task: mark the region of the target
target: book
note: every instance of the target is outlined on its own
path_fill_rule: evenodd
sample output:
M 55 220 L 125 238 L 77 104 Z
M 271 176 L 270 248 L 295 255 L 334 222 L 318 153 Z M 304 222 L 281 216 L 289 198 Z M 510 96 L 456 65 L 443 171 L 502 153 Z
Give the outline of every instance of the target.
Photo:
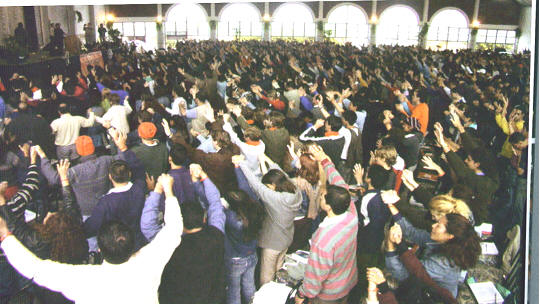
M 503 304 L 504 299 L 496 288 L 492 281 L 488 281 L 490 282 L 468 283 L 468 284 L 473 294 L 476 299 L 478 304 Z
M 499 253 L 495 243 L 491 242 L 481 242 L 480 245 L 481 243 L 482 254 L 485 255 L 498 255 Z

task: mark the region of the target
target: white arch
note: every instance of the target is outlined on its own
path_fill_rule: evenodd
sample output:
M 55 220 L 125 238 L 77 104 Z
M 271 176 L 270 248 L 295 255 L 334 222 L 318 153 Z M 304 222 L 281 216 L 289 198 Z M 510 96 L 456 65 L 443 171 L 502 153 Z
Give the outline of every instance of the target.
M 446 7 L 438 10 L 430 19 L 430 25 L 427 36 L 427 47 L 434 49 L 460 49 L 468 47 L 470 21 L 467 14 L 460 9 L 455 7 Z M 444 12 L 451 12 L 454 16 L 446 17 L 448 18 L 441 17 Z
M 360 10 L 362 13 L 367 23 L 369 19 L 367 12 L 362 7 L 355 3 L 349 2 L 346 2 L 339 4 L 331 8 L 327 15 L 326 19 L 329 21 L 330 19 L 330 17 L 335 10 L 341 7 L 346 6 L 352 6 Z
M 257 12 L 259 19 L 263 18 L 261 17 L 262 15 L 258 7 L 253 4 L 254 3 L 248 2 L 232 2 L 234 3 L 229 3 L 224 6 L 221 10 L 219 14 L 218 18 L 221 22 L 223 15 L 223 13 L 229 9 L 233 6 L 242 5 L 246 5 L 250 6 Z
M 468 16 L 462 9 L 455 7 L 445 7 L 436 11 L 431 17 L 429 21 L 430 23 L 431 24 L 436 17 L 438 15 L 443 12 L 447 10 L 454 10 L 460 12 L 463 16 L 467 22 L 467 25 L 471 24 Z
M 419 30 L 418 27 L 420 23 L 420 18 L 416 10 L 409 6 L 400 4 L 392 5 L 388 7 L 380 14 L 377 32 L 377 44 L 388 44 L 411 45 L 417 44 L 417 35 Z
M 181 35 L 187 35 L 187 38 L 192 39 L 209 39 L 210 35 L 210 28 L 208 22 L 208 15 L 203 6 L 197 3 L 187 2 L 189 3 L 181 3 L 173 5 L 166 11 L 165 18 L 165 29 L 167 33 L 177 31 Z M 179 19 L 173 18 L 176 13 L 179 15 Z
M 304 3 L 300 2 L 285 2 L 276 8 L 276 9 L 272 15 L 272 19 L 274 19 L 275 16 L 285 7 L 293 5 L 298 5 L 302 6 L 310 12 L 313 21 L 316 17 L 314 14 L 314 13 L 310 7 Z
M 262 27 L 260 10 L 252 3 L 229 3 L 219 12 L 219 20 L 217 32 L 218 39 L 225 40 L 231 40 L 235 38 L 237 34 L 242 37 L 258 37 L 262 36 Z
M 315 16 L 310 7 L 303 3 L 299 2 L 288 2 L 280 5 L 274 12 L 272 18 L 272 24 L 271 26 L 272 36 L 278 36 L 288 37 L 292 36 L 297 37 L 315 37 Z M 305 13 L 309 11 L 309 15 Z

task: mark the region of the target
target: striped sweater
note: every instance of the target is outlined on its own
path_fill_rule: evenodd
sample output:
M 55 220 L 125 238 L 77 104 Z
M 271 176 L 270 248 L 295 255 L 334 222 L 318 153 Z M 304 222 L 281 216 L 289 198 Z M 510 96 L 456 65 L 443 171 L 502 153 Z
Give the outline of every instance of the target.
M 317 298 L 329 301 L 336 300 L 347 296 L 352 288 L 356 285 L 358 278 L 356 260 L 358 221 L 357 211 L 352 201 L 348 211 L 334 217 L 327 217 L 321 224 L 313 236 L 308 263 L 304 276 L 304 280 L 303 284 L 299 289 L 302 294 L 309 298 Z M 328 178 L 329 183 L 338 186 L 349 189 L 347 185 L 331 161 L 327 159 L 321 162 Z
M 25 210 L 27 205 L 32 199 L 34 192 L 37 191 L 39 182 L 38 178 L 39 174 L 37 166 L 34 164 L 30 164 L 27 172 L 25 180 L 22 185 L 18 190 L 16 194 L 6 203 L 17 218 L 23 219 Z

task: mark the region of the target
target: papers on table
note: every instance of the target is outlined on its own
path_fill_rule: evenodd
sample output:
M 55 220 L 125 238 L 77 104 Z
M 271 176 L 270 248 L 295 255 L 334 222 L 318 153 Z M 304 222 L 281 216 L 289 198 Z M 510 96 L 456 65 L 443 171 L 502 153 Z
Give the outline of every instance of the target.
M 504 300 L 503 298 L 492 282 L 482 282 L 478 283 L 469 283 L 469 286 L 479 304 L 502 304 Z
M 491 242 L 481 242 L 481 247 L 483 256 L 484 255 L 498 255 L 499 253 L 495 243 Z
M 254 295 L 253 304 L 285 304 L 291 288 L 285 284 L 272 281 L 272 282 L 267 283 L 260 288 Z
M 474 227 L 475 230 L 479 236 L 480 237 L 484 236 L 491 235 L 492 231 L 492 224 L 486 223 L 482 223 L 481 225 Z

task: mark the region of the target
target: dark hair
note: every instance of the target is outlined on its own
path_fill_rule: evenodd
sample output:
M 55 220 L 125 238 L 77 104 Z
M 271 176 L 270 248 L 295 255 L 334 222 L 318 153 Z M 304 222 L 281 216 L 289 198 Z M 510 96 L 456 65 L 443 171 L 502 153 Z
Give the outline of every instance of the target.
M 497 169 L 494 163 L 489 156 L 489 154 L 487 150 L 481 147 L 478 147 L 469 152 L 469 155 L 474 161 L 475 162 L 480 164 L 479 168 L 486 174 L 490 176 L 495 176 L 489 173 L 495 173 L 493 172 Z
M 522 141 L 526 140 L 526 136 L 519 132 L 513 132 L 509 137 L 508 141 L 512 144 L 516 144 Z
M 275 186 L 275 191 L 280 192 L 296 193 L 296 188 L 294 185 L 282 171 L 276 169 L 272 169 L 266 173 L 263 177 L 261 182 L 264 184 L 270 184 Z
M 182 203 L 180 207 L 181 207 L 181 211 L 183 218 L 184 229 L 185 228 L 189 230 L 202 227 L 204 224 L 204 218 L 205 212 L 200 203 L 195 201 L 189 200 Z
M 388 171 L 383 167 L 379 165 L 375 164 L 374 164 L 369 167 L 368 172 L 368 177 L 371 181 L 371 185 L 376 189 L 380 190 L 384 188 L 386 185 L 388 181 Z
M 109 97 L 109 101 L 111 105 L 118 105 L 120 102 L 120 98 L 118 94 L 112 93 Z
M 211 134 L 213 141 L 216 141 L 221 149 L 228 149 L 232 148 L 234 144 L 232 142 L 228 133 L 222 130 L 213 130 L 212 129 Z
M 121 264 L 127 261 L 131 256 L 133 252 L 135 244 L 134 237 L 134 232 L 125 224 L 117 220 L 113 220 L 102 225 L 98 233 L 97 240 L 98 238 L 98 245 L 104 260 L 112 264 Z
M 243 240 L 246 242 L 256 239 L 262 227 L 262 225 L 265 215 L 265 210 L 259 203 L 252 200 L 243 190 L 236 190 L 225 193 L 225 200 L 229 203 L 230 209 L 237 214 L 243 225 Z
M 68 105 L 64 103 L 61 103 L 58 108 L 58 112 L 62 114 L 65 114 L 70 112 Z
M 340 130 L 343 125 L 341 119 L 333 115 L 331 115 L 327 120 L 328 123 L 332 131 L 336 132 Z
M 268 118 L 270 121 L 273 127 L 274 127 L 278 128 L 283 127 L 283 123 L 285 119 L 285 116 L 281 113 L 276 111 L 272 111 L 268 116 Z
M 248 138 L 253 141 L 257 141 L 261 139 L 262 134 L 260 130 L 260 129 L 257 128 L 253 126 L 249 126 L 244 132 L 244 137 Z
M 88 242 L 87 242 L 84 230 L 80 222 L 76 221 L 70 214 L 64 211 L 60 211 L 51 215 L 47 220 L 45 224 L 37 224 L 35 228 L 49 245 L 49 258 L 54 261 L 70 264 L 82 264 L 88 257 Z
M 143 122 L 152 122 L 153 115 L 149 112 L 145 110 L 141 111 L 137 114 L 137 116 L 138 120 L 142 123 Z
M 461 215 L 453 213 L 446 214 L 447 223 L 446 228 L 447 233 L 452 234 L 454 237 L 441 245 L 438 249 L 439 253 L 452 260 L 454 264 L 464 270 L 471 268 L 475 265 L 481 253 L 480 240 L 469 220 Z
M 299 159 L 301 166 L 298 172 L 298 176 L 303 178 L 307 180 L 311 185 L 316 185 L 319 181 L 319 171 L 318 162 L 312 159 L 312 155 L 309 153 L 303 153 Z
M 346 110 L 343 114 L 343 118 L 348 124 L 353 125 L 355 124 L 357 119 L 357 115 L 354 111 L 348 110 Z
M 327 191 L 325 196 L 326 204 L 330 206 L 335 214 L 338 215 L 342 214 L 348 210 L 351 201 L 350 194 L 347 189 L 334 185 L 329 185 L 326 187 Z
M 109 171 L 108 171 L 110 176 L 114 182 L 118 183 L 122 183 L 129 182 L 131 178 L 131 170 L 127 162 L 123 160 L 114 160 L 109 167 Z
M 170 155 L 172 162 L 176 165 L 184 165 L 187 159 L 187 151 L 183 145 L 176 143 L 173 142 L 171 146 Z

